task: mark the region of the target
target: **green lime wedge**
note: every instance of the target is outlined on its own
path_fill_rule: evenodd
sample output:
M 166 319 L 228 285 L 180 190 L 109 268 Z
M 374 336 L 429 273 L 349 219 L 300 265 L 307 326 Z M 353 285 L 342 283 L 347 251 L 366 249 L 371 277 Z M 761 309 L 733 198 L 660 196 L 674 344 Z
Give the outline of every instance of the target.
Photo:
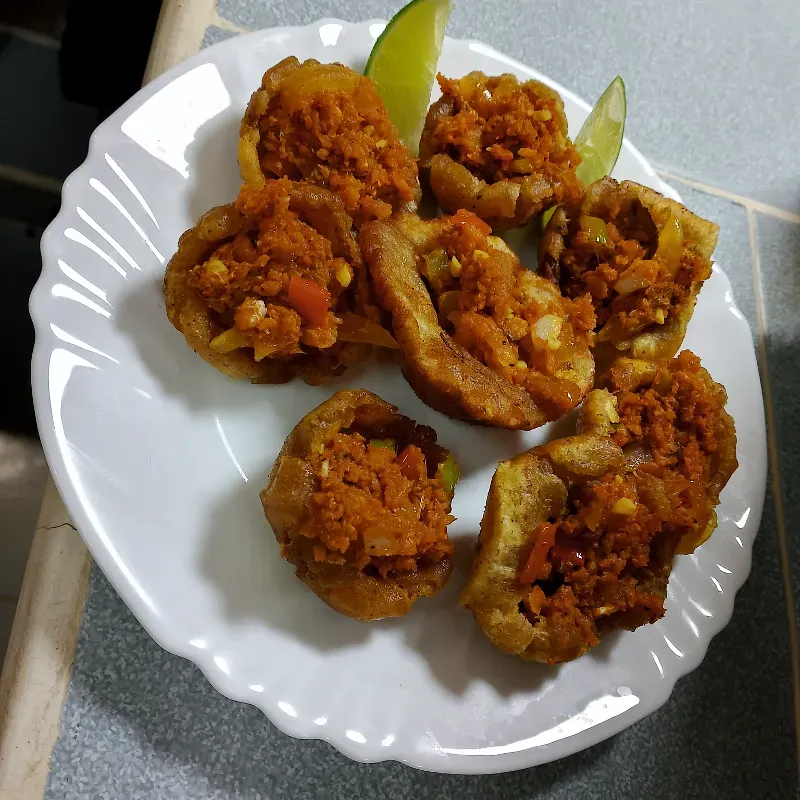
M 622 145 L 626 116 L 626 95 L 624 82 L 618 75 L 604 92 L 594 107 L 575 138 L 573 143 L 583 159 L 575 172 L 586 187 L 603 177 L 610 175 L 617 161 Z
M 622 146 L 626 116 L 626 94 L 624 82 L 618 75 L 606 89 L 590 113 L 574 140 L 574 144 L 580 155 L 582 160 L 575 172 L 585 186 L 611 174 L 616 163 Z M 556 208 L 550 208 L 541 215 L 541 230 L 545 228 Z
M 391 119 L 397 128 L 401 138 L 416 156 L 427 110 L 451 5 L 450 0 L 412 0 L 393 17 L 375 43 L 365 69 L 365 75 L 374 81 Z

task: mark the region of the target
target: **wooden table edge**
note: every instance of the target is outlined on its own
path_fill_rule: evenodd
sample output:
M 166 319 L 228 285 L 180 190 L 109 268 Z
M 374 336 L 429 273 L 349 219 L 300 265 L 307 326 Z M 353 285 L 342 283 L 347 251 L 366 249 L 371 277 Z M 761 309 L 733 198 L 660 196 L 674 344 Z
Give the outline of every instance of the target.
M 86 597 L 92 559 L 73 524 L 52 480 L 48 479 L 29 556 L 0 680 L 0 800 L 43 800 L 52 751 L 59 734 L 61 711 L 66 694 Z M 215 0 L 163 0 L 144 76 L 144 84 L 198 51 L 207 27 L 217 22 Z

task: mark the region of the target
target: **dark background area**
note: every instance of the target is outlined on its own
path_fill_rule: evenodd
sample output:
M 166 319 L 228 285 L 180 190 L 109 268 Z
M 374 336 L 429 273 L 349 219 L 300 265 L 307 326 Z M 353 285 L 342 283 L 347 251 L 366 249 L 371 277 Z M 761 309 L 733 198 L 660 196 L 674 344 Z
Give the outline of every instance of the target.
M 5 343 L 4 390 L 0 395 L 0 431 L 27 437 L 36 437 L 29 376 L 34 331 L 28 316 L 28 297 L 40 271 L 39 238 L 60 207 L 60 183 L 84 160 L 93 127 L 137 91 L 141 83 L 160 6 L 160 0 L 140 0 L 123 8 L 102 0 L 1 0 L 0 5 L 0 108 L 4 108 L 4 123 L 0 128 L 0 252 L 5 273 L 4 312 L 0 317 L 0 336 Z

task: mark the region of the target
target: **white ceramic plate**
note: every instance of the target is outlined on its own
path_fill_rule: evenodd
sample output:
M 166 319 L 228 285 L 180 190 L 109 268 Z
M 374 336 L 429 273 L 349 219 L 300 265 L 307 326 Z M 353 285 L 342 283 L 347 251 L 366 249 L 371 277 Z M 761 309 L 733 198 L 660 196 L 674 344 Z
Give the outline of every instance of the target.
M 554 435 L 552 428 L 524 434 L 473 427 L 444 418 L 418 401 L 394 366 L 368 366 L 322 389 L 294 383 L 276 388 L 233 382 L 194 355 L 166 319 L 161 288 L 164 266 L 181 234 L 206 208 L 234 199 L 238 184 L 236 137 L 240 115 L 265 69 L 289 54 L 362 67 L 383 24 L 324 21 L 311 26 L 258 32 L 211 47 L 146 87 L 94 132 L 87 161 L 65 182 L 61 212 L 42 238 L 44 269 L 30 302 L 36 331 L 32 381 L 40 433 L 58 489 L 96 560 L 140 621 L 164 648 L 195 661 L 221 693 L 259 706 L 277 726 L 293 736 L 325 739 L 354 760 L 394 759 L 429 770 L 459 773 L 499 772 L 543 763 L 592 745 L 631 724 L 665 703 L 677 678 L 699 665 L 710 640 L 730 619 L 735 593 L 749 572 L 752 542 L 761 516 L 765 478 L 765 437 L 760 386 L 749 327 L 733 303 L 729 281 L 718 268 L 704 288 L 686 340 L 715 378 L 727 386 L 739 434 L 740 467 L 722 496 L 719 530 L 694 556 L 679 558 L 670 581 L 667 616 L 656 625 L 612 637 L 578 662 L 551 668 L 524 663 L 495 651 L 457 601 L 495 464 Z M 344 385 L 371 389 L 436 431 L 461 462 L 463 476 L 454 501 L 459 561 L 447 589 L 401 619 L 363 625 L 335 614 L 295 579 L 262 515 L 258 494 L 282 442 L 299 418 Z M 510 71 L 545 81 L 562 93 L 573 133 L 589 112 L 586 103 L 534 71 L 479 43 L 447 39 L 439 67 L 445 74 Z M 614 174 L 650 185 L 676 197 L 627 141 Z

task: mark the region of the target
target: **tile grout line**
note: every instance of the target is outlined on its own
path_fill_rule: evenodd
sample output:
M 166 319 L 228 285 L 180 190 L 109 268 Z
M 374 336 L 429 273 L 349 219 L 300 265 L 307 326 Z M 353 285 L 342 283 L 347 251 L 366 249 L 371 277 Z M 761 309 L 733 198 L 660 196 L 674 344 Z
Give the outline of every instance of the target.
M 659 166 L 653 165 L 659 176 L 669 180 L 677 180 L 699 191 L 726 199 L 742 206 L 749 211 L 754 211 L 792 223 L 800 224 L 800 214 L 796 214 L 760 201 L 744 196 L 674 173 Z
M 246 34 L 252 32 L 248 29 L 237 25 L 226 18 L 220 15 L 218 10 L 215 5 L 209 24 L 225 30 L 239 34 Z
M 771 386 L 767 362 L 766 329 L 766 322 L 762 298 L 760 261 L 758 253 L 755 209 L 747 207 L 748 232 L 750 241 L 751 261 L 758 329 L 759 350 L 761 357 L 761 375 L 767 424 L 769 459 L 773 497 L 775 507 L 782 576 L 784 587 L 787 620 L 789 624 L 789 637 L 792 665 L 793 698 L 797 759 L 800 766 L 800 647 L 798 643 L 798 631 L 792 592 L 789 558 L 778 455 Z

